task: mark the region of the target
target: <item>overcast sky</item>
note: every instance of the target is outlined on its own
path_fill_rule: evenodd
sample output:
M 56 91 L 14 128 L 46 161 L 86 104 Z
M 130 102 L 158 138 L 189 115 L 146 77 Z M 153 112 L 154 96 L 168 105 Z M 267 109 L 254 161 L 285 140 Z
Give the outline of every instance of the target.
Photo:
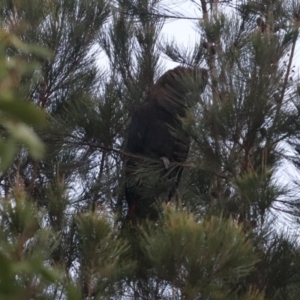
M 178 19 L 180 20 L 172 19 L 167 19 L 167 20 L 162 30 L 162 38 L 169 40 L 174 40 L 180 45 L 185 46 L 183 47 L 193 46 L 199 37 L 199 34 L 197 33 L 196 26 L 197 20 L 193 20 L 187 18 L 199 18 L 201 16 L 201 12 L 191 3 L 188 1 L 180 0 L 182 1 L 173 1 L 176 3 L 173 5 L 168 7 L 169 10 L 175 14 L 178 13 L 181 15 L 186 17 L 187 19 Z M 170 61 L 171 60 L 166 60 L 166 64 L 167 68 L 172 68 L 178 64 Z M 161 3 L 167 3 L 170 1 L 164 1 Z

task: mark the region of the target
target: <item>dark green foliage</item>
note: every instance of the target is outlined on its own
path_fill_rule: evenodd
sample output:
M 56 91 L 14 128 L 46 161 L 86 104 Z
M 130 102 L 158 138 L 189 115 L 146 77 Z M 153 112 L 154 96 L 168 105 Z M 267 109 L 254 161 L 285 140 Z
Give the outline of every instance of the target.
M 198 223 L 187 213 L 179 213 L 175 211 L 169 210 L 163 221 L 164 227 L 156 229 L 151 228 L 144 238 L 144 250 L 153 267 L 157 277 L 176 287 L 184 299 L 194 299 L 198 297 L 217 299 L 221 295 L 225 298 L 229 296 L 234 297 L 233 293 L 227 286 L 230 282 L 234 281 L 249 274 L 258 261 L 252 249 L 251 241 L 247 240 L 240 228 L 236 227 L 232 220 L 226 221 L 215 217 Z
M 300 211 L 299 192 L 300 142 L 300 98 L 297 59 L 300 6 L 297 0 L 237 1 L 233 4 L 228 1 L 190 1 L 199 18 L 195 21 L 197 36 L 195 44 L 180 46 L 181 41 L 163 39 L 162 31 L 166 21 L 182 17 L 173 10 L 178 2 L 149 1 L 65 0 L 32 0 L 20 1 L 2 0 L 0 4 L 0 194 L 0 299 L 108 299 L 287 300 L 299 299 L 300 261 L 298 236 Z M 168 69 L 163 63 L 163 56 L 186 67 L 208 69 L 209 80 L 203 95 L 187 95 L 199 101 L 182 122 L 182 132 L 172 131 L 174 137 L 191 136 L 191 147 L 187 161 L 170 165 L 169 172 L 178 167 L 183 168 L 181 184 L 171 204 L 154 206 L 155 220 L 125 219 L 127 208 L 124 196 L 124 161 L 129 158 L 139 163 L 132 183 L 143 181 L 143 193 L 146 199 L 153 195 L 162 203 L 167 197 L 170 183 L 161 176 L 163 165 L 161 160 L 133 156 L 125 152 L 128 125 L 136 108 L 144 103 L 158 78 Z M 292 227 L 290 231 L 282 227 L 284 222 Z

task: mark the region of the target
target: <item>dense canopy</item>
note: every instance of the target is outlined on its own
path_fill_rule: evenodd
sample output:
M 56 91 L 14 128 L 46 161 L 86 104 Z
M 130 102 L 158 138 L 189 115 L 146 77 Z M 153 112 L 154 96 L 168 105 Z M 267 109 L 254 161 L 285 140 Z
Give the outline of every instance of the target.
M 298 300 L 300 289 L 299 207 L 300 101 L 298 50 L 300 15 L 300 4 L 298 0 L 188 1 L 187 9 L 179 11 L 178 6 L 187 2 L 172 0 L 1 0 L 0 5 L 0 242 L 0 299 L 8 300 L 15 299 L 95 299 L 274 300 Z M 177 89 L 184 92 L 185 107 L 164 105 L 160 108 L 176 117 L 174 122 L 164 123 L 162 129 L 150 126 L 159 113 L 140 115 L 139 110 L 162 100 L 157 90 L 166 73 L 175 67 L 179 70 L 201 70 L 206 86 L 197 86 L 194 76 L 177 81 L 175 89 L 168 82 L 167 95 L 178 104 Z M 132 142 L 130 132 L 141 133 L 129 127 L 136 118 L 145 123 L 152 136 L 149 143 L 159 143 L 154 152 L 136 151 L 126 145 L 137 142 L 137 136 Z M 148 213 L 137 219 L 128 218 L 126 191 L 132 184 L 137 187 L 136 201 L 151 200 L 146 208 L 155 210 L 155 217 L 150 218 Z M 190 22 L 195 41 L 183 45 L 179 35 L 173 38 L 163 34 L 164 27 L 179 20 Z M 160 143 L 156 139 L 167 133 L 166 141 L 176 140 L 183 143 L 169 156 L 160 152 Z M 126 164 L 129 160 L 135 167 L 128 182 Z

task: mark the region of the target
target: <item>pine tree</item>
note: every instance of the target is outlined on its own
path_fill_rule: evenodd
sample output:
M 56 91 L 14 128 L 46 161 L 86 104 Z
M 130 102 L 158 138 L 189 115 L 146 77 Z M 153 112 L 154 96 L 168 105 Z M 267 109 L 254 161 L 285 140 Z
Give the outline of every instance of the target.
M 287 217 L 297 232 L 299 221 L 298 181 L 296 176 L 287 186 L 280 177 L 286 163 L 297 171 L 300 167 L 299 120 L 300 96 L 296 57 L 300 16 L 300 4 L 297 0 L 213 1 L 190 1 L 199 12 L 199 19 L 194 20 L 199 36 L 198 41 L 185 49 L 160 37 L 163 26 L 169 19 L 184 18 L 159 0 L 120 0 L 116 1 L 94 0 L 43 0 L 13 1 L 3 0 L 0 4 L 1 17 L 0 68 L 1 151 L 0 262 L 0 299 L 241 299 L 245 300 L 276 299 L 298 299 L 300 275 L 300 251 L 297 236 L 278 227 L 280 219 Z M 124 162 L 131 155 L 124 151 L 128 125 L 135 108 L 143 102 L 157 79 L 166 69 L 162 55 L 181 65 L 207 68 L 210 80 L 195 109 L 189 112 L 185 127 L 192 140 L 188 161 L 182 165 L 184 169 L 182 180 L 173 204 L 165 205 L 164 190 L 156 201 L 161 215 L 155 220 L 129 222 L 125 217 L 127 209 L 124 197 Z M 163 164 L 139 157 L 141 171 L 135 176 L 146 183 L 145 193 L 156 187 Z M 45 127 L 37 127 L 47 113 Z M 34 132 L 38 133 L 46 152 L 41 158 L 43 146 Z

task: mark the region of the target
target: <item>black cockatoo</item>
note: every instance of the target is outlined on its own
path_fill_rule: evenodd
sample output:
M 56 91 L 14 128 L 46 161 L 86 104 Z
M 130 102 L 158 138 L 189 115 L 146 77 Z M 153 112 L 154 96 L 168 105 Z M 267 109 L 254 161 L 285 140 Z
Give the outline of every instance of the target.
M 199 99 L 200 95 L 204 90 L 208 80 L 208 73 L 206 69 L 200 68 L 192 68 L 179 66 L 163 74 L 152 87 L 145 102 L 135 110 L 130 123 L 126 148 L 126 152 L 134 154 L 131 158 L 129 155 L 125 165 L 125 197 L 128 204 L 128 218 L 145 218 L 153 213 L 153 205 L 159 192 L 152 191 L 150 194 L 146 187 L 148 181 L 136 179 L 139 173 L 138 169 L 142 166 L 142 160 L 135 158 L 134 155 L 138 155 L 155 159 L 161 159 L 164 167 L 159 179 L 171 182 L 168 195 L 168 201 L 172 198 L 178 186 L 183 168 L 179 166 L 169 168 L 170 163 L 182 162 L 186 161 L 188 155 L 190 144 L 190 137 L 184 130 L 183 125 L 183 121 L 186 116 L 187 112 Z M 156 190 L 154 185 L 151 190 Z

